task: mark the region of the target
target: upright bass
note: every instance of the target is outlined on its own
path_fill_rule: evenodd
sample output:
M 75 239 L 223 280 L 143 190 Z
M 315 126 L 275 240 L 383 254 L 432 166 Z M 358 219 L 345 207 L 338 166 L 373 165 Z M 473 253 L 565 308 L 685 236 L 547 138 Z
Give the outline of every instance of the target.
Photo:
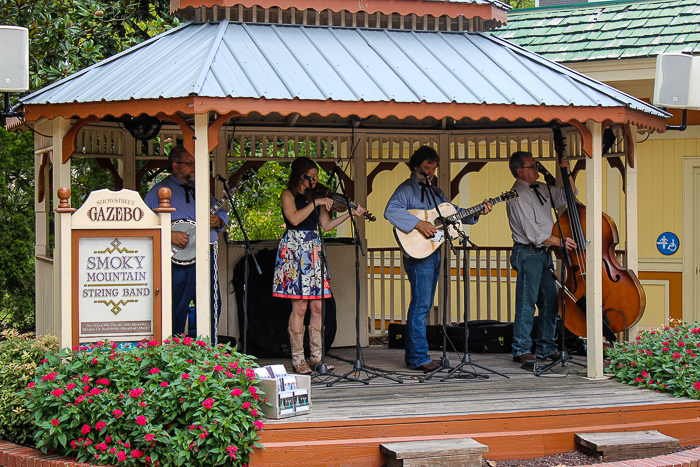
M 602 255 L 603 271 L 602 280 L 603 334 L 608 341 L 615 342 L 617 333 L 625 331 L 639 321 L 645 309 L 646 301 L 644 290 L 634 272 L 622 267 L 615 256 L 615 247 L 619 242 L 618 231 L 615 223 L 611 217 L 603 212 L 602 235 Z M 582 337 L 587 336 L 586 309 L 586 222 L 586 207 L 577 200 L 569 180 L 569 169 L 560 167 L 567 202 L 567 206 L 560 218 L 562 234 L 573 239 L 577 245 L 577 249 L 569 251 L 571 265 L 563 261 L 566 272 L 566 280 L 559 293 L 565 295 L 565 326 L 572 332 Z M 560 127 L 557 125 L 553 127 L 555 149 L 559 159 L 563 158 L 565 145 Z M 559 230 L 555 224 L 552 235 L 559 237 Z M 562 303 L 560 294 L 560 312 Z

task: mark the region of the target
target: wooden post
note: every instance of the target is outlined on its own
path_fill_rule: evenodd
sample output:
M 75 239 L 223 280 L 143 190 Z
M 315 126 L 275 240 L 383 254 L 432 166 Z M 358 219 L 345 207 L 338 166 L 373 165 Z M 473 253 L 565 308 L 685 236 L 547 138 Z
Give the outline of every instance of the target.
M 208 140 L 209 113 L 195 114 L 195 151 L 193 155 L 195 159 L 195 186 L 196 226 L 195 230 L 196 240 L 196 298 L 195 303 L 197 327 L 197 334 L 207 337 L 211 337 L 211 296 L 210 261 L 214 260 L 209 255 L 210 248 L 209 237 L 210 186 L 209 182 L 210 178 Z
M 158 192 L 160 203 L 158 207 L 154 211 L 159 214 L 161 226 L 161 331 L 162 338 L 172 335 L 172 295 L 171 291 L 172 283 L 171 242 L 171 216 L 175 209 L 171 207 L 169 201 L 171 196 L 171 192 L 169 188 L 163 187 Z
M 602 313 L 602 276 L 603 272 L 602 257 L 602 127 L 600 123 L 588 120 L 585 125 L 590 133 L 592 152 L 586 160 L 587 199 L 586 204 L 586 231 L 587 243 L 586 247 L 587 293 L 587 307 L 586 311 L 587 333 L 587 369 L 589 378 L 603 378 Z
M 54 260 L 53 270 L 54 280 L 54 300 L 52 313 L 53 331 L 58 338 L 60 347 L 69 346 L 71 342 L 71 313 L 70 266 L 71 262 L 70 249 L 71 240 L 70 235 L 70 216 L 56 215 L 54 225 L 54 233 L 55 245 L 53 254 Z M 70 129 L 70 121 L 57 116 L 52 123 L 53 151 L 53 187 L 68 187 L 68 201 L 70 197 L 70 160 L 63 164 L 63 139 Z M 61 202 L 57 191 L 51 195 L 55 198 L 53 206 L 60 206 Z M 69 272 L 66 276 L 63 272 L 63 262 L 65 262 Z M 67 255 L 63 255 L 66 248 L 68 249 Z M 44 313 L 50 313 L 47 309 Z
M 630 125 L 624 131 L 629 131 L 630 137 L 626 138 L 627 144 L 627 156 L 625 159 L 625 200 L 626 206 L 625 213 L 626 241 L 625 248 L 626 252 L 625 261 L 625 267 L 631 270 L 638 276 L 639 263 L 638 228 L 638 167 L 639 161 L 637 149 L 637 130 L 635 125 Z M 629 339 L 635 339 L 639 332 L 639 325 L 634 325 L 628 331 Z M 632 166 L 630 163 L 630 158 L 635 162 Z

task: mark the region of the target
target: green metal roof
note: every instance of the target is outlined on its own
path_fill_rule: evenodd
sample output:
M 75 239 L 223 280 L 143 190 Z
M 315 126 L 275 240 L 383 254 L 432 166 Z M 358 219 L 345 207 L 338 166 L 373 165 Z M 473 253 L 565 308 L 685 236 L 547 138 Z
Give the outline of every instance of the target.
M 508 25 L 491 33 L 557 62 L 577 62 L 589 60 L 604 60 L 622 58 L 639 58 L 652 57 L 665 52 L 680 52 L 700 54 L 700 0 L 668 0 L 646 1 L 601 2 L 562 6 L 511 10 L 508 14 Z

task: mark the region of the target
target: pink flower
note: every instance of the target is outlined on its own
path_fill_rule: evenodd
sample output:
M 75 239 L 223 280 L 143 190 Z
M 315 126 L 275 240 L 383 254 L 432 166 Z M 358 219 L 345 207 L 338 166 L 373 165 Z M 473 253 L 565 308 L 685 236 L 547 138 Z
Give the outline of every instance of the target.
M 202 404 L 202 406 L 206 409 L 204 410 L 209 410 L 213 407 L 214 401 L 212 398 L 207 398 Z
M 123 412 L 121 410 L 117 409 L 115 409 L 112 413 L 112 415 L 116 418 L 121 418 L 119 417 L 123 416 Z
M 134 449 L 131 454 L 133 458 L 139 458 L 143 456 L 144 452 L 137 449 Z
M 254 423 L 254 424 L 258 430 L 259 430 L 263 429 L 264 423 L 258 420 L 257 419 Z
M 87 374 L 85 375 L 81 378 L 81 380 L 83 383 L 88 383 L 90 381 L 90 377 Z
M 256 394 L 257 392 L 257 388 L 253 386 L 250 386 L 249 389 L 248 389 L 251 394 Z
M 109 380 L 102 378 L 103 379 L 98 379 L 96 382 L 96 384 L 107 385 L 109 385 Z
M 59 425 L 59 420 L 54 418 L 54 419 L 51 420 L 51 424 L 56 427 Z
M 694 387 L 695 389 L 700 391 L 700 381 L 694 383 Z
M 201 433 L 199 436 L 200 439 L 205 439 L 207 436 L 206 431 L 205 433 Z
M 118 461 L 123 462 L 126 460 L 127 456 L 125 451 L 120 451 L 117 453 L 117 457 Z
M 685 345 L 685 343 L 681 341 L 679 341 L 678 344 L 679 346 L 684 347 Z
M 154 368 L 150 370 L 149 374 L 157 374 L 161 371 L 157 368 Z
M 51 393 L 51 394 L 58 398 L 60 398 L 60 397 L 65 391 L 59 388 L 52 390 Z
M 208 380 L 206 376 L 204 375 L 200 375 L 199 381 L 202 382 L 206 382 Z
M 147 403 L 146 405 L 146 402 L 141 401 L 140 403 L 139 401 L 139 406 L 142 407 L 146 407 Z
M 142 426 L 146 424 L 147 422 L 147 418 L 141 415 L 136 418 L 136 422 L 137 424 Z
M 249 408 L 251 405 L 251 403 L 247 401 L 243 403 L 242 406 L 245 409 Z
M 86 435 L 91 431 L 91 427 L 87 424 L 84 424 L 81 430 L 81 433 L 85 435 Z
M 184 379 L 189 379 L 190 377 L 191 376 L 187 373 L 183 373 L 181 376 L 181 377 L 184 381 Z
M 144 439 L 149 442 L 155 441 L 156 437 L 154 434 L 149 434 L 151 433 L 144 435 Z
M 55 372 L 51 372 L 43 377 L 42 380 L 45 381 L 51 380 L 52 381 L 56 379 L 57 373 Z
M 224 367 L 220 366 L 222 365 L 217 365 L 214 367 L 214 371 L 221 372 L 224 370 Z
M 144 391 L 142 388 L 138 388 L 129 392 L 129 396 L 135 398 L 137 398 L 143 395 Z
M 243 393 L 242 392 L 239 388 L 236 388 L 232 390 L 231 395 L 234 396 L 239 396 Z
M 98 432 L 102 430 L 106 425 L 107 424 L 103 421 L 100 421 L 95 424 L 95 428 Z
M 257 409 L 251 409 L 251 415 L 254 415 L 252 416 L 257 417 L 258 412 Z
M 77 385 L 71 382 L 72 383 L 68 383 L 66 387 L 67 390 L 71 390 L 77 387 Z
M 169 384 L 165 381 L 164 381 L 159 384 L 163 387 L 167 387 L 168 385 Z
M 681 358 L 681 356 L 678 352 L 674 352 L 673 356 L 672 357 L 672 358 L 677 359 Z

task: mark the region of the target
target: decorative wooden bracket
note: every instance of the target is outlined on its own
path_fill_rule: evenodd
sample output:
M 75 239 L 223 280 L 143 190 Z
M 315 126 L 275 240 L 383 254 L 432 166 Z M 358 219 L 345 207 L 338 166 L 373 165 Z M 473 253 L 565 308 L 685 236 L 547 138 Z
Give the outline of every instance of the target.
M 45 168 L 49 161 L 49 152 L 44 152 L 42 156 L 41 162 L 37 172 L 38 173 L 37 188 L 37 202 L 41 204 L 44 200 L 45 192 L 45 178 L 44 174 Z
M 342 179 L 349 198 L 354 199 L 354 182 L 344 172 Z M 336 164 L 336 161 L 332 159 L 330 160 L 322 160 L 316 159 L 315 161 L 325 172 L 330 172 Z
M 190 154 L 194 155 L 195 139 L 195 135 L 194 131 L 190 125 L 177 113 L 170 115 L 160 112 L 155 116 L 161 120 L 169 120 L 177 124 L 181 131 L 183 135 L 183 146 Z
M 624 165 L 620 156 L 617 157 L 610 157 L 606 158 L 611 168 L 617 169 L 620 173 L 623 183 L 622 188 L 625 193 L 625 188 L 626 174 Z
M 76 147 L 76 141 L 78 133 L 82 127 L 90 123 L 96 122 L 100 120 L 97 116 L 88 116 L 77 121 L 64 136 L 62 143 L 62 163 L 67 163 L 71 156 L 75 153 Z
M 240 115 L 239 112 L 232 111 L 225 114 L 219 115 L 215 121 L 211 123 L 208 130 L 208 134 L 209 152 L 213 151 L 218 144 L 218 135 L 221 128 L 226 121 L 235 116 Z
M 579 132 L 581 134 L 584 153 L 590 158 L 592 158 L 593 152 L 592 140 L 592 136 L 589 130 L 582 123 L 575 120 L 569 120 L 568 123 L 575 127 Z
M 123 180 L 119 174 L 117 169 L 109 158 L 97 158 L 96 161 L 99 167 L 108 171 L 112 178 L 114 186 L 114 191 L 119 191 L 123 189 Z
M 459 193 L 459 186 L 463 177 L 470 173 L 474 172 L 478 172 L 482 170 L 486 166 L 486 162 L 468 162 L 455 176 L 451 182 L 449 195 L 450 199 L 454 199 Z
M 384 171 L 390 171 L 394 169 L 396 165 L 400 163 L 399 161 L 395 162 L 384 162 L 378 163 L 376 167 L 368 174 L 367 179 L 367 195 L 369 196 L 373 189 L 373 182 L 376 177 L 380 173 Z
M 622 124 L 623 134 L 625 138 L 626 142 L 626 155 L 628 163 L 631 168 L 635 168 L 635 154 L 633 154 L 632 149 L 634 146 L 634 138 L 636 138 L 636 134 L 632 134 L 631 129 L 629 124 L 625 123 L 626 124 Z

